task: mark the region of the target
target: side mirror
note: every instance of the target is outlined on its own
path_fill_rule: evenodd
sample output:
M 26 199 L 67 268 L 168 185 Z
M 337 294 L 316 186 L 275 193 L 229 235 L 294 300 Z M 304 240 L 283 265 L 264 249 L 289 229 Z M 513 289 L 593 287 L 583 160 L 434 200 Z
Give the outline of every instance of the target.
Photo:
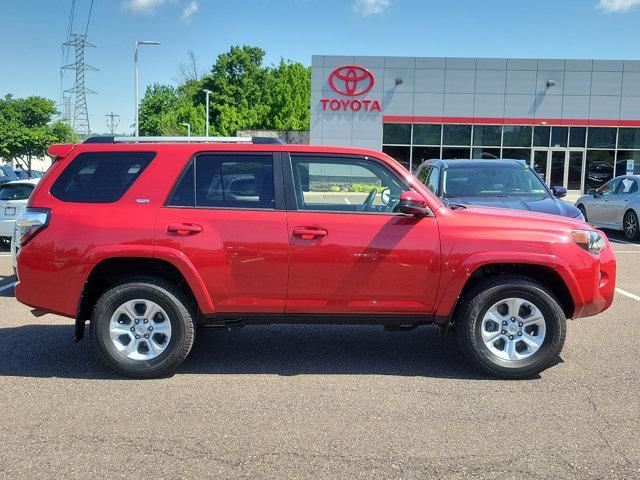
M 567 189 L 561 186 L 553 186 L 552 189 L 553 196 L 557 198 L 562 198 L 566 196 L 567 194 Z
M 597 194 L 597 193 L 596 189 L 590 189 L 587 191 L 587 195 L 591 195 L 596 196 Z
M 397 210 L 401 213 L 418 217 L 430 216 L 431 212 L 425 199 L 419 193 L 412 191 L 406 191 L 401 194 Z

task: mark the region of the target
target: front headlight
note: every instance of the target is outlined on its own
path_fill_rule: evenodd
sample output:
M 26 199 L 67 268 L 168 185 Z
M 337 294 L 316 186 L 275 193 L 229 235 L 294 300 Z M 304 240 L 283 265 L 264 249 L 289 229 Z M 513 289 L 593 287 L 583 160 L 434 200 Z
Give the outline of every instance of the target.
M 571 232 L 575 243 L 580 247 L 592 254 L 599 254 L 606 246 L 605 240 L 597 231 L 587 230 L 575 230 Z

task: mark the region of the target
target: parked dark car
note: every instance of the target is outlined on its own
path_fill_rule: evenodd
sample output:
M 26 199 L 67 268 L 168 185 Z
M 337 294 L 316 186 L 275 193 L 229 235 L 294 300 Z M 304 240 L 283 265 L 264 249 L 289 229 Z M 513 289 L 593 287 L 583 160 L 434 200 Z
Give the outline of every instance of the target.
M 12 181 L 14 181 L 19 179 L 15 173 L 14 172 L 10 165 L 1 165 L 0 168 L 0 184 L 3 184 Z
M 27 171 L 21 168 L 16 168 L 14 172 L 18 179 L 22 180 L 31 179 L 35 179 L 40 178 L 43 176 L 43 172 L 35 170 L 33 170 Z
M 470 204 L 539 212 L 564 216 L 584 220 L 581 212 L 574 206 L 559 199 L 567 195 L 567 190 L 563 187 L 555 186 L 550 190 L 536 173 L 522 161 L 505 159 L 495 160 L 477 159 L 479 160 L 427 160 L 416 170 L 416 176 L 435 194 L 445 202 L 451 204 Z

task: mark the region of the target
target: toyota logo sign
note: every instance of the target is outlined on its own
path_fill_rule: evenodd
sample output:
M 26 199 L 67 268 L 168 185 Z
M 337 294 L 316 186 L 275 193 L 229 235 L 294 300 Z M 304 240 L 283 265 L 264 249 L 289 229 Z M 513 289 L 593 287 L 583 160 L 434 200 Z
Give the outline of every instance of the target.
M 372 90 L 375 83 L 375 79 L 372 73 L 366 69 L 362 67 L 354 65 L 346 65 L 334 69 L 330 74 L 328 80 L 329 85 L 333 91 L 342 96 L 349 97 L 359 97 L 361 98 L 321 98 L 322 110 L 360 112 L 360 111 L 371 112 L 382 112 L 380 100 L 361 97 Z
M 366 69 L 362 67 L 353 65 L 347 65 L 336 68 L 332 71 L 329 77 L 329 85 L 336 93 L 347 96 L 359 96 L 368 92 L 373 88 L 375 81 L 374 76 Z

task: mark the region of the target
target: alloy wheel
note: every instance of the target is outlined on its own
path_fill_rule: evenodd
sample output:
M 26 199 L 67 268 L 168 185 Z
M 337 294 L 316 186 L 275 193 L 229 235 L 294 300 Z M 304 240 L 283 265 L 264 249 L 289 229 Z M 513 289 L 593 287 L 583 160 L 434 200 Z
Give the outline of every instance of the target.
M 638 233 L 638 219 L 634 212 L 629 211 L 625 216 L 624 223 L 624 231 L 626 238 L 631 239 L 635 239 Z
M 511 297 L 498 301 L 489 308 L 482 319 L 481 332 L 482 341 L 489 352 L 504 361 L 515 362 L 529 358 L 537 352 L 544 342 L 546 330 L 546 323 L 544 317 L 539 308 L 529 301 L 524 299 Z
M 164 351 L 170 343 L 172 330 L 170 320 L 165 310 L 153 301 L 142 299 L 134 299 L 124 303 L 117 308 L 111 318 L 109 328 L 110 338 L 117 351 L 122 355 L 132 360 L 144 361 L 154 359 Z

